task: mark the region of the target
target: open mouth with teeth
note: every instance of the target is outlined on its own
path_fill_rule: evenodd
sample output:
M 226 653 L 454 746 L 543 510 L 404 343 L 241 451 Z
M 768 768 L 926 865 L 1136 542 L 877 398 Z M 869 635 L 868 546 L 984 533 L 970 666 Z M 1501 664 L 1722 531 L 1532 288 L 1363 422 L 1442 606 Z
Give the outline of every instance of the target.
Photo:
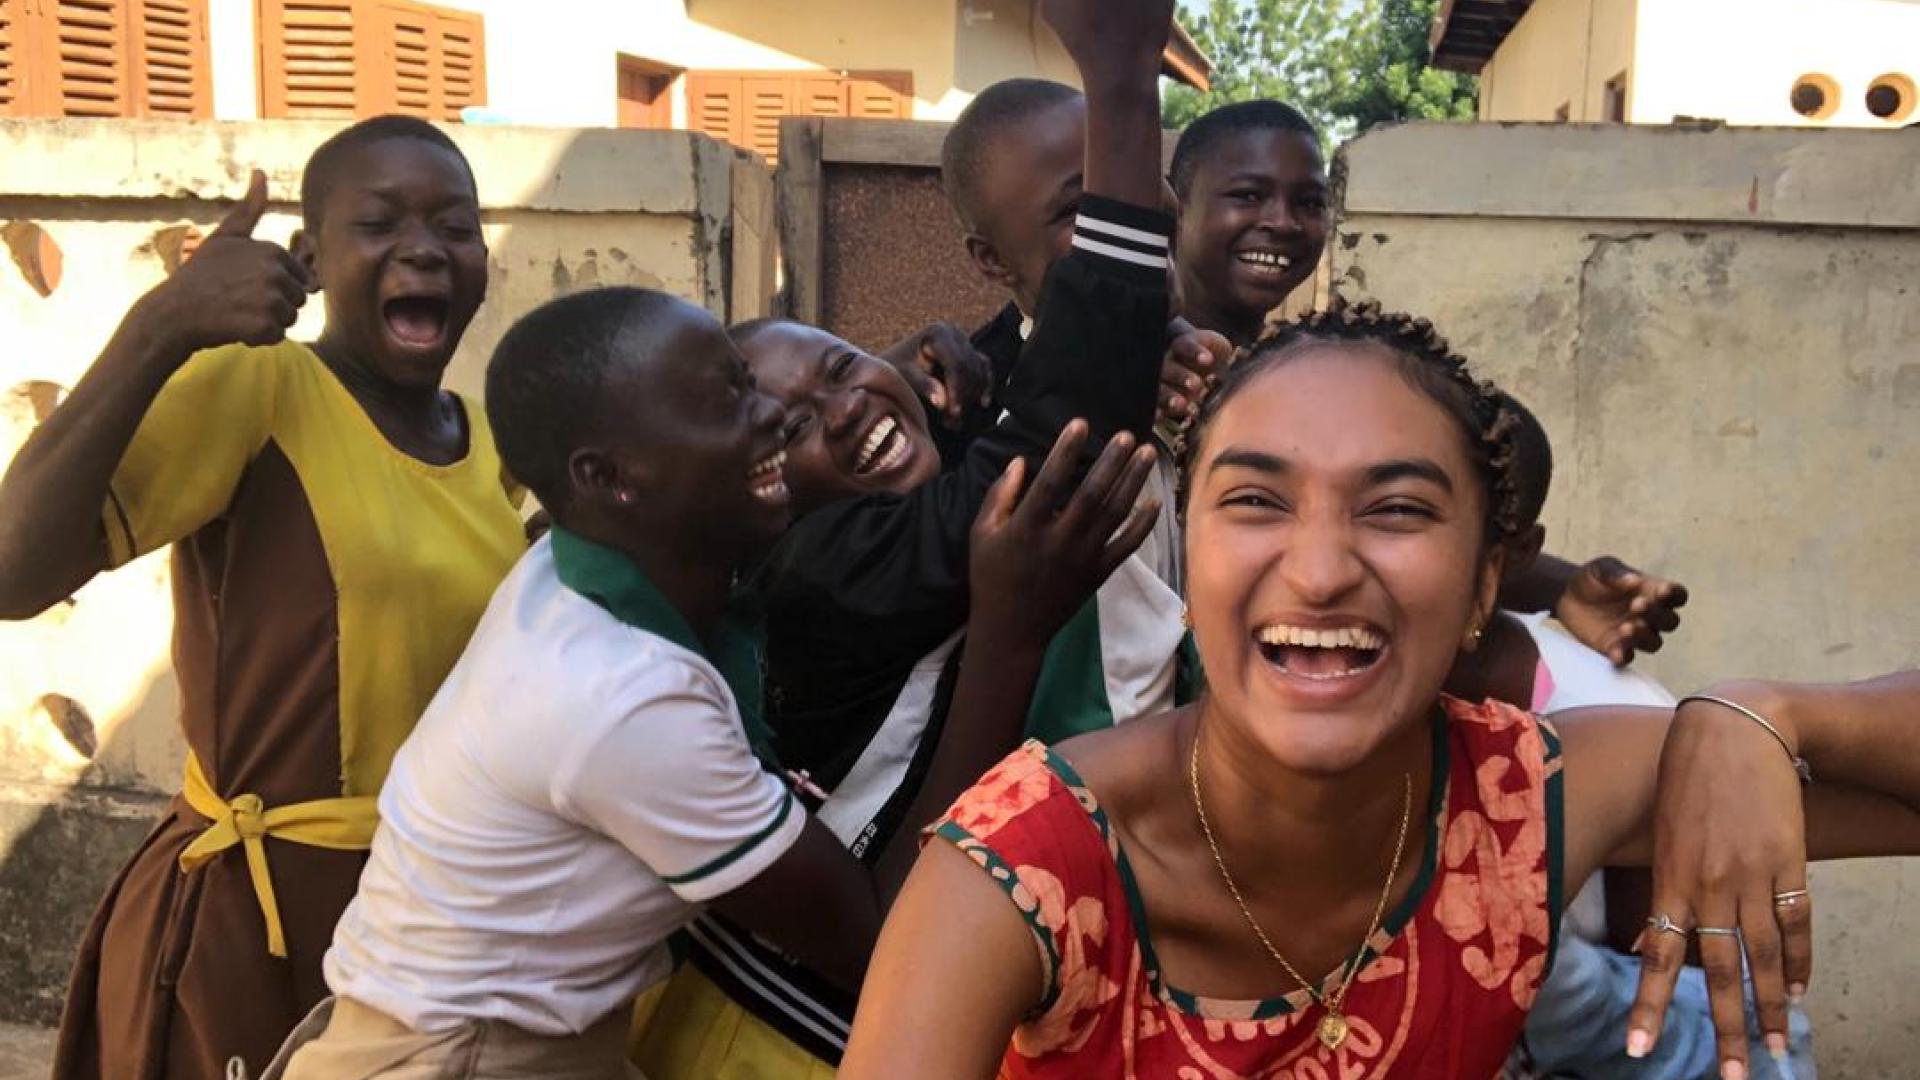
M 1242 265 L 1251 269 L 1257 276 L 1275 279 L 1283 277 L 1291 268 L 1293 263 L 1291 258 L 1276 251 L 1264 250 L 1247 250 L 1234 253 L 1234 257 Z
M 790 496 L 784 477 L 783 469 L 786 459 L 785 450 L 779 450 L 757 461 L 748 471 L 747 478 L 750 492 L 756 498 L 771 505 L 786 505 Z
M 1386 638 L 1377 632 L 1360 626 L 1321 629 L 1272 624 L 1261 628 L 1254 634 L 1261 653 L 1268 662 L 1288 675 L 1315 681 L 1329 681 L 1360 676 L 1378 663 L 1386 648 Z
M 381 311 L 383 319 L 390 336 L 401 345 L 412 349 L 427 350 L 439 347 L 445 340 L 450 306 L 443 297 L 423 296 L 395 296 L 383 302 Z
M 893 416 L 883 416 L 868 429 L 855 455 L 855 475 L 864 476 L 891 471 L 905 462 L 910 455 L 912 448 L 906 430 Z

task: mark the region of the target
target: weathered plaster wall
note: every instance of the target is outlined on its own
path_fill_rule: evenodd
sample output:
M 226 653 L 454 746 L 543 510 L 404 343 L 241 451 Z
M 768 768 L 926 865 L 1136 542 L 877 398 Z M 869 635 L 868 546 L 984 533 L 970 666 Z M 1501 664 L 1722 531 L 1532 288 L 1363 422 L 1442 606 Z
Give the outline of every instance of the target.
M 1855 678 L 1914 665 L 1920 643 L 1920 381 L 1920 133 L 1420 126 L 1380 131 L 1346 147 L 1343 219 L 1334 246 L 1336 291 L 1428 316 L 1478 368 L 1529 402 L 1554 438 L 1557 470 L 1546 518 L 1551 549 L 1576 556 L 1612 551 L 1686 581 L 1694 593 L 1679 637 L 1643 665 L 1678 691 L 1743 672 L 1807 680 Z M 1906 987 L 1920 962 L 1920 859 L 1817 869 L 1818 949 L 1810 1002 L 1823 1074 L 1850 1078 L 1911 1076 L 1920 1036 Z
M 175 687 L 168 656 L 171 615 L 167 559 L 158 554 L 100 578 L 35 620 L 0 624 L 0 1019 L 53 1020 L 76 937 L 112 873 L 179 781 L 181 745 L 174 731 Z M 305 157 L 335 127 L 302 123 L 176 125 L 121 122 L 0 121 L 0 231 L 18 238 L 30 222 L 58 248 L 58 281 L 45 297 L 30 285 L 27 266 L 0 254 L 0 465 L 10 459 L 54 394 L 78 380 L 130 302 L 163 278 L 164 231 L 187 224 L 208 232 L 256 165 L 268 172 L 275 205 L 255 235 L 285 243 L 297 225 L 297 181 Z M 448 377 L 455 389 L 478 395 L 487 355 L 513 318 L 556 294 L 596 285 L 633 284 L 661 288 L 699 301 L 724 318 L 766 314 L 773 287 L 771 179 L 763 165 L 703 137 L 679 133 L 452 128 L 479 176 L 490 254 L 489 298 L 466 334 Z M 304 339 L 319 331 L 322 304 L 311 303 L 294 333 Z

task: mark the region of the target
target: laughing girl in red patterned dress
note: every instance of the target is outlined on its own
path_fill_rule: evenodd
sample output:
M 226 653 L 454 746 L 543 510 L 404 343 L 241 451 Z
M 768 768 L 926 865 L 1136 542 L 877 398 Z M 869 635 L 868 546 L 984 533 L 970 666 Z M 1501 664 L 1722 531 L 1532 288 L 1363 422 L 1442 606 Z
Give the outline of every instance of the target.
M 1495 601 L 1504 537 L 1515 525 L 1510 417 L 1425 322 L 1362 305 L 1280 328 L 1226 375 L 1192 434 L 1185 504 L 1190 612 L 1209 687 L 1198 704 L 1046 748 L 1031 743 L 990 772 L 939 822 L 889 920 L 869 972 L 842 1077 L 1170 1078 L 1486 1078 L 1499 1072 L 1548 966 L 1561 906 L 1598 865 L 1647 863 L 1658 831 L 1666 880 L 1649 951 L 1665 968 L 1689 927 L 1738 994 L 1738 929 L 1752 963 L 1763 1029 L 1784 1046 L 1786 989 L 1806 979 L 1805 858 L 1920 852 L 1920 754 L 1887 750 L 1919 743 L 1920 679 L 1862 686 L 1848 707 L 1746 682 L 1670 710 L 1593 709 L 1546 721 L 1502 703 L 1469 704 L 1440 694 L 1456 655 L 1474 648 Z M 1744 1037 L 1722 1029 L 1723 1077 L 1744 1077 Z M 1803 755 L 1822 778 L 1803 797 L 1795 772 Z M 1658 1025 L 1642 1010 L 1633 1037 L 1642 1053 Z

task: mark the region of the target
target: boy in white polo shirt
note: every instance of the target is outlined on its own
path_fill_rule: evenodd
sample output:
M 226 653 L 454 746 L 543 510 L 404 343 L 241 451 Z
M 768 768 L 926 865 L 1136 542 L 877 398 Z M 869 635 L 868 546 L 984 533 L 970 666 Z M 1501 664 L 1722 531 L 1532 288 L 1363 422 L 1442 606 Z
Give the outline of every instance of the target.
M 380 802 L 382 820 L 358 894 L 341 919 L 324 967 L 333 995 L 283 1050 L 285 1076 L 621 1077 L 631 999 L 668 972 L 666 938 L 707 901 L 845 984 L 856 987 L 885 908 L 910 857 L 867 869 L 806 814 L 758 745 L 759 665 L 754 631 L 726 609 L 735 573 L 787 524 L 782 409 L 759 390 L 719 325 L 702 310 L 658 292 L 606 288 L 553 301 L 520 321 L 503 339 L 488 370 L 487 404 L 505 464 L 540 497 L 556 522 L 501 584 L 465 652 L 396 759 Z M 1143 536 L 1151 516 L 1131 509 L 1152 460 L 1116 438 L 1074 492 L 1072 470 L 1086 427 L 1074 425 L 1036 479 L 1036 497 L 1012 508 L 1024 465 L 1015 465 L 990 498 L 974 544 L 1047 570 L 999 608 L 1020 608 L 968 642 L 953 706 L 979 722 L 939 748 L 919 819 L 926 819 L 1015 742 L 1047 637 Z

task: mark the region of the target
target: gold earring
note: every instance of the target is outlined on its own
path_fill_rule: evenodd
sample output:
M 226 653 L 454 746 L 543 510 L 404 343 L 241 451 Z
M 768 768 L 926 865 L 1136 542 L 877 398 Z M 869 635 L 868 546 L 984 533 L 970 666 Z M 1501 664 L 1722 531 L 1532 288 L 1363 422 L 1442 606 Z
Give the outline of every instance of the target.
M 1483 627 L 1477 623 L 1472 623 L 1468 629 L 1467 651 L 1475 651 L 1479 647 L 1483 634 Z
M 1192 620 L 1190 610 L 1183 606 L 1181 617 L 1181 622 L 1184 628 L 1188 630 L 1192 630 Z

